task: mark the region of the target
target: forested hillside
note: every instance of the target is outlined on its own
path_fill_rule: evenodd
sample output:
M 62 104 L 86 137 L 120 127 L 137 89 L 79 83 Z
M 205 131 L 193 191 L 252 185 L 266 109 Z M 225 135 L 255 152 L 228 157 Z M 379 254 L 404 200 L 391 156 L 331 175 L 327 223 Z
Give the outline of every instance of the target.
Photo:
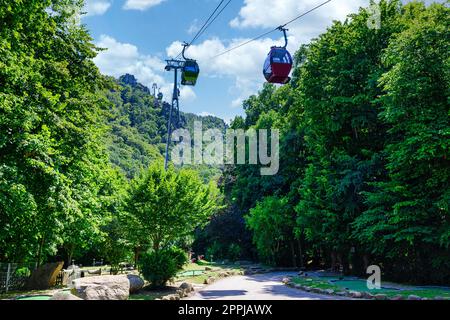
M 235 128 L 278 128 L 281 132 L 280 173 L 272 177 L 261 177 L 257 166 L 239 166 L 227 168 L 224 187 L 228 200 L 237 207 L 228 216 L 237 226 L 245 224 L 250 229 L 257 254 L 261 260 L 274 265 L 343 269 L 348 273 L 363 275 L 370 264 L 380 265 L 387 278 L 406 281 L 450 283 L 450 158 L 449 90 L 450 86 L 450 10 L 443 4 L 433 4 L 427 8 L 421 3 L 412 3 L 404 6 L 398 1 L 381 1 L 382 27 L 379 31 L 367 28 L 368 11 L 363 9 L 343 22 L 336 22 L 322 35 L 300 49 L 295 56 L 296 65 L 292 84 L 281 87 L 266 84 L 260 93 L 244 102 L 245 118 L 237 117 L 231 125 Z M 208 250 L 216 256 L 227 256 L 232 242 L 244 249 L 250 246 L 243 228 L 233 228 L 236 241 L 230 240 L 229 230 L 209 227 L 203 231 L 196 245 L 209 244 Z
M 155 99 L 148 88 L 138 82 L 134 76 L 127 74 L 117 80 L 111 79 L 116 89 L 106 91 L 107 98 L 112 102 L 109 112 L 109 117 L 107 125 L 111 128 L 107 136 L 107 144 L 111 161 L 114 165 L 123 170 L 127 177 L 131 179 L 146 168 L 156 159 L 163 159 L 166 145 L 167 133 L 167 123 L 170 105 L 165 102 L 155 102 Z M 173 113 L 173 128 L 185 128 L 193 132 L 194 121 L 201 121 L 204 129 L 216 128 L 224 131 L 226 126 L 223 120 L 212 116 L 201 116 L 181 111 L 178 119 L 178 114 Z M 217 175 L 218 171 L 201 165 L 201 171 L 206 173 L 206 178 Z

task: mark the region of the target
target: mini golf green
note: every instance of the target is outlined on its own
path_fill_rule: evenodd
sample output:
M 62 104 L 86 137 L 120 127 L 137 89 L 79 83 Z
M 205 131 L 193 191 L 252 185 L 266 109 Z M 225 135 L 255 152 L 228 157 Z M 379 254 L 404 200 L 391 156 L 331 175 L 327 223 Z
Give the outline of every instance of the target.
M 201 275 L 206 272 L 203 270 L 189 270 L 182 272 L 177 275 L 180 277 L 182 277 L 195 276 Z
M 348 290 L 355 291 L 365 291 L 376 292 L 381 293 L 385 291 L 395 291 L 400 289 L 393 288 L 383 287 L 380 289 L 369 289 L 367 286 L 367 282 L 364 280 L 331 280 L 330 283 L 346 289 Z
M 51 296 L 45 295 L 38 295 L 34 296 L 30 296 L 20 297 L 15 300 L 50 300 Z

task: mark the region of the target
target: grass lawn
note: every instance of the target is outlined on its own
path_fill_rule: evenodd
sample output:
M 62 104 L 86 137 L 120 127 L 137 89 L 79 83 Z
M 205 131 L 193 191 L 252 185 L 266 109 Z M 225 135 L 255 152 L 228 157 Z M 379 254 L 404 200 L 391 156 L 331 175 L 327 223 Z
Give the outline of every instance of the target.
M 184 281 L 196 284 L 203 284 L 205 280 L 211 277 L 219 277 L 220 273 L 226 271 L 240 271 L 243 269 L 238 265 L 231 264 L 227 265 L 217 263 L 213 263 L 203 260 L 198 263 L 188 263 L 178 275 L 182 274 L 184 276 L 179 276 L 174 280 L 177 282 Z M 206 267 L 211 268 L 211 270 L 205 270 Z M 189 274 L 189 270 L 193 272 L 192 274 Z
M 403 289 L 399 290 L 387 288 L 368 290 L 365 280 L 342 280 L 330 283 L 328 280 L 318 278 L 298 277 L 291 279 L 294 283 L 314 288 L 327 289 L 332 289 L 337 292 L 347 290 L 368 292 L 372 294 L 384 294 L 390 297 L 401 295 L 406 298 L 410 295 L 415 295 L 424 298 L 429 298 L 442 297 L 446 299 L 450 299 L 450 290 L 434 288 L 426 289 L 422 288 L 412 289 Z
M 131 294 L 128 300 L 136 300 L 149 301 L 154 300 L 163 296 L 164 296 L 176 293 L 177 288 L 173 287 L 166 287 L 168 288 L 158 289 L 143 289 L 139 291 L 139 292 L 135 294 Z
M 243 269 L 238 265 L 226 265 L 218 263 L 211 263 L 203 260 L 198 263 L 189 263 L 184 266 L 183 270 L 179 272 L 177 277 L 174 280 L 175 283 L 186 282 L 193 284 L 203 284 L 205 280 L 211 277 L 218 278 L 221 272 L 228 271 L 240 271 Z M 163 296 L 176 293 L 176 286 L 172 287 L 168 287 L 165 289 L 143 289 L 136 294 L 130 295 L 129 300 L 154 300 Z M 205 270 L 206 267 L 211 268 L 211 270 Z

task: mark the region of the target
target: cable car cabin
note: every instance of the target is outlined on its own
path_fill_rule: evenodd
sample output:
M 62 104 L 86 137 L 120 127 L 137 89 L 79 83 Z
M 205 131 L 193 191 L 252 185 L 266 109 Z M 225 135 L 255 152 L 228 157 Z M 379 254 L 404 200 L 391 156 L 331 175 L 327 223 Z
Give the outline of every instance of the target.
M 181 83 L 182 85 L 195 86 L 199 75 L 200 70 L 198 65 L 196 61 L 194 60 L 186 60 L 183 68 L 181 78 L 182 76 Z
M 289 75 L 292 68 L 293 62 L 292 56 L 290 54 L 284 47 L 272 47 L 266 59 L 263 72 L 266 79 L 269 83 L 287 84 L 291 79 Z

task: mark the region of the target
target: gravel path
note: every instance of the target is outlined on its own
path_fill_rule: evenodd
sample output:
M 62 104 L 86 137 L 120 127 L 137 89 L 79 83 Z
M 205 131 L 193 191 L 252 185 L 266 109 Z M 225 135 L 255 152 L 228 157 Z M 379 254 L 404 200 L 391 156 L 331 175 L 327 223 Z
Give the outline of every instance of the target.
M 343 300 L 348 298 L 311 293 L 288 287 L 281 282 L 282 278 L 288 276 L 295 276 L 295 273 L 278 272 L 246 276 L 237 276 L 226 278 L 219 280 L 213 284 L 204 287 L 196 290 L 196 294 L 186 300 Z

